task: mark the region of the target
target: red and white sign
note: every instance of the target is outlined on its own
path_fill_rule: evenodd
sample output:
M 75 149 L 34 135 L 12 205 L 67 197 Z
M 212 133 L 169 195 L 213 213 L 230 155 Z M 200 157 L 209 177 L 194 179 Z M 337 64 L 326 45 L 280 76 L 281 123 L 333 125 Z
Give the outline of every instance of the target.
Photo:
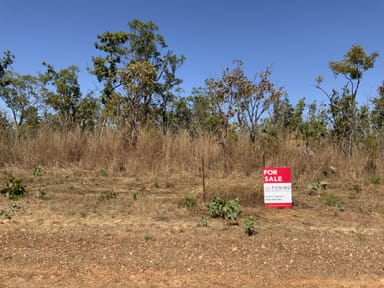
M 274 208 L 291 208 L 292 206 L 291 176 L 291 169 L 288 167 L 270 167 L 268 168 L 264 168 L 264 203 L 265 207 Z

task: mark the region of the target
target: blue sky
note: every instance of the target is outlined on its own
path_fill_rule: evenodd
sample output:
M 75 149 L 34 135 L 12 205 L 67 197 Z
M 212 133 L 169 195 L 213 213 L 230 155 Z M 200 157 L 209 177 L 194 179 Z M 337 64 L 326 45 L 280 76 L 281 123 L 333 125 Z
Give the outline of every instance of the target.
M 185 81 L 181 86 L 185 91 L 181 96 L 188 96 L 193 87 L 204 86 L 204 80 L 211 77 L 219 77 L 226 67 L 233 67 L 233 60 L 238 59 L 243 61 L 247 75 L 252 79 L 257 71 L 264 70 L 266 66 L 272 66 L 272 80 L 276 85 L 285 87 L 292 104 L 304 96 L 307 102 L 327 102 L 325 96 L 315 88 L 315 79 L 319 74 L 325 78 L 324 86 L 328 88 L 336 88 L 340 83 L 335 80 L 328 67 L 329 61 L 340 60 L 354 44 L 362 45 L 368 54 L 377 51 L 380 55 L 376 62 L 375 67 L 364 75 L 360 91 L 360 104 L 367 103 L 369 98 L 377 96 L 377 88 L 384 79 L 384 41 L 383 37 L 384 21 L 384 0 L 320 0 L 316 1 L 304 0 L 192 0 L 110 0 L 106 1 L 96 0 L 1 0 L 0 32 L 0 54 L 9 49 L 17 57 L 13 67 L 17 72 L 25 74 L 35 74 L 45 70 L 41 64 L 44 60 L 60 69 L 73 65 L 80 66 L 79 80 L 84 94 L 96 88 L 98 84 L 95 78 L 87 72 L 86 68 L 92 65 L 92 56 L 97 56 L 98 52 L 94 47 L 97 35 L 107 31 L 128 31 L 127 23 L 136 18 L 145 21 L 152 21 L 160 27 L 159 33 L 163 35 L 168 46 L 178 55 L 183 55 L 187 58 L 177 75 Z

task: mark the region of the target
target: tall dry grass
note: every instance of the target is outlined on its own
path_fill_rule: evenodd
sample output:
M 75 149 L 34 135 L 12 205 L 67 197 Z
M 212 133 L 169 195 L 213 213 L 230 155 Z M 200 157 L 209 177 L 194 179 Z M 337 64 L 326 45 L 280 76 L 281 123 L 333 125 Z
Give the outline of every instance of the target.
M 92 133 L 83 133 L 79 131 L 73 131 L 68 133 L 40 131 L 36 136 L 14 142 L 0 139 L 0 167 L 20 167 L 29 169 L 41 164 L 44 168 L 55 167 L 96 171 L 106 169 L 111 173 L 122 175 L 152 175 L 164 177 L 175 177 L 189 175 L 202 178 L 202 158 L 205 164 L 205 173 L 211 193 L 221 192 L 230 196 L 240 189 L 244 191 L 252 191 L 251 187 L 257 187 L 262 185 L 262 170 L 264 166 L 288 166 L 292 168 L 292 178 L 295 186 L 304 186 L 309 183 L 325 179 L 329 181 L 352 182 L 364 181 L 369 176 L 366 171 L 381 176 L 384 172 L 379 164 L 383 159 L 383 155 L 378 152 L 376 161 L 377 167 L 374 172 L 366 165 L 371 165 L 364 149 L 356 150 L 352 157 L 348 157 L 343 153 L 332 143 L 325 140 L 314 142 L 306 142 L 287 136 L 281 137 L 260 136 L 255 144 L 250 143 L 248 137 L 239 135 L 237 139 L 233 139 L 227 142 L 225 146 L 217 142 L 214 137 L 204 136 L 194 139 L 185 133 L 163 135 L 160 129 L 150 129 L 141 131 L 139 141 L 135 147 L 128 146 L 122 139 L 122 135 L 114 130 Z M 216 179 L 235 179 L 233 183 L 216 182 Z M 244 192 L 244 198 L 258 198 L 250 192 Z M 243 183 L 236 186 L 236 181 Z

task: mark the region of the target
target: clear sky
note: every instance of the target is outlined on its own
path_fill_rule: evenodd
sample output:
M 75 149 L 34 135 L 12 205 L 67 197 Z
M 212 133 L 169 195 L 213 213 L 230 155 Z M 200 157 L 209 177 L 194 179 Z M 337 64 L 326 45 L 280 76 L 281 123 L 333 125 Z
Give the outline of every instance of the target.
M 97 87 L 97 79 L 88 73 L 86 68 L 92 65 L 91 57 L 100 54 L 94 47 L 97 35 L 109 31 L 128 31 L 127 23 L 136 18 L 145 21 L 152 21 L 160 27 L 159 33 L 163 35 L 168 46 L 178 55 L 184 55 L 187 59 L 177 74 L 184 81 L 181 86 L 185 91 L 182 96 L 188 96 L 193 87 L 204 86 L 204 80 L 211 77 L 219 77 L 226 67 L 233 67 L 233 60 L 237 59 L 242 60 L 248 77 L 253 78 L 257 71 L 264 70 L 267 65 L 272 67 L 272 80 L 276 85 L 285 87 L 291 103 L 296 103 L 297 99 L 305 97 L 307 102 L 327 102 L 325 96 L 315 88 L 315 79 L 319 74 L 325 78 L 324 87 L 334 88 L 338 85 L 328 67 L 329 61 L 340 60 L 354 44 L 362 45 L 367 53 L 378 52 L 380 55 L 376 62 L 375 67 L 364 75 L 360 92 L 360 104 L 367 103 L 368 99 L 377 96 L 377 88 L 384 79 L 384 16 L 384 1 L 380 0 L 239 0 L 56 0 L 0 0 L 0 54 L 9 49 L 16 57 L 13 69 L 22 74 L 34 74 L 45 70 L 41 63 L 45 60 L 59 70 L 75 64 L 81 68 L 80 79 L 81 89 L 84 94 Z

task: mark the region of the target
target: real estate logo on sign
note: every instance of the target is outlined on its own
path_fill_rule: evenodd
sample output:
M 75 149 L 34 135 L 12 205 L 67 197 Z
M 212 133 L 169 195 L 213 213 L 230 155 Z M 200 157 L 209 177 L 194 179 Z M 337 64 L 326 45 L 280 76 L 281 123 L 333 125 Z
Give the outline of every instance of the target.
M 291 169 L 288 167 L 271 167 L 267 168 L 264 168 L 264 203 L 265 207 L 276 208 L 291 208 L 292 206 L 291 178 Z

